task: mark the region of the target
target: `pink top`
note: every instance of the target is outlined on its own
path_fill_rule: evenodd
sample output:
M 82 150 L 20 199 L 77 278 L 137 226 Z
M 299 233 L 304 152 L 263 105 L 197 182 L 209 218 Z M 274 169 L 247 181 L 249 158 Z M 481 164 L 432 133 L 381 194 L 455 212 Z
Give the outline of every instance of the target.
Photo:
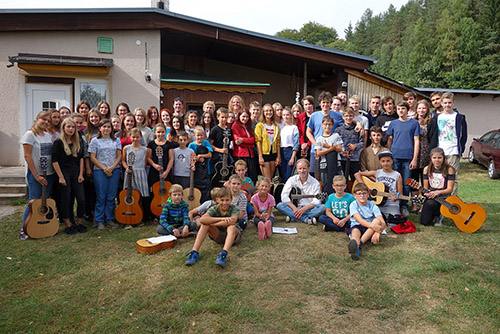
M 274 197 L 270 194 L 267 194 L 267 198 L 263 203 L 260 199 L 258 191 L 257 193 L 252 196 L 251 199 L 251 204 L 255 204 L 257 206 L 258 212 L 259 214 L 263 212 L 263 210 L 269 210 L 269 208 L 273 207 L 276 205 Z M 274 216 L 271 211 L 271 217 L 275 217 Z

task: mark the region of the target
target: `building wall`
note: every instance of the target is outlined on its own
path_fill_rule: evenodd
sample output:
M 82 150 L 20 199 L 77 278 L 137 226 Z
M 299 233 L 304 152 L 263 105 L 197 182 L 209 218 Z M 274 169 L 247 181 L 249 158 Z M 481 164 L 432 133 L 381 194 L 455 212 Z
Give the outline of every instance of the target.
M 18 165 L 24 161 L 20 153 L 19 141 L 23 131 L 30 126 L 33 121 L 24 119 L 26 104 L 25 88 L 24 84 L 27 73 L 17 67 L 7 68 L 8 56 L 14 56 L 23 53 L 108 58 L 113 59 L 114 64 L 110 69 L 108 75 L 86 75 L 71 73 L 37 72 L 37 76 L 65 77 L 109 80 L 109 100 L 112 110 L 119 102 L 127 102 L 131 108 L 140 107 L 147 108 L 151 105 L 159 105 L 160 77 L 160 31 L 149 31 L 142 31 L 38 32 L 0 33 L 0 40 L 2 44 L 0 51 L 0 103 L 1 107 L 0 140 L 2 147 L 0 151 L 0 165 Z M 97 37 L 112 37 L 114 42 L 114 54 L 97 53 Z M 152 78 L 150 83 L 145 82 L 145 45 L 147 41 L 149 68 Z M 141 41 L 139 46 L 135 41 Z
M 358 77 L 350 74 L 348 76 L 348 87 L 347 92 L 349 97 L 353 95 L 357 95 L 360 97 L 361 101 L 360 109 L 367 111 L 369 110 L 369 105 L 371 97 L 375 95 L 378 95 L 382 97 L 387 96 L 393 97 L 396 103 L 402 100 L 403 94 L 395 90 L 381 86 Z
M 466 155 L 474 137 L 479 137 L 488 131 L 500 128 L 500 97 L 493 95 L 486 95 L 486 94 L 473 97 L 469 94 L 459 94 L 455 93 L 455 108 L 457 108 L 460 113 L 463 113 L 466 117 L 468 128 L 468 139 L 464 156 Z

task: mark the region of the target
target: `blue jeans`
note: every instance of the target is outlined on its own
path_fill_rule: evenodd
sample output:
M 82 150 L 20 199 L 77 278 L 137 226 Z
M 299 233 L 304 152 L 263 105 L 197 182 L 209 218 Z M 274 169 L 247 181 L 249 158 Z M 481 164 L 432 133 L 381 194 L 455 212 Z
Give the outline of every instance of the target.
M 325 231 L 330 231 L 345 232 L 350 227 L 350 223 L 349 221 L 342 227 L 337 226 L 330 217 L 329 217 L 325 215 L 320 215 L 319 220 L 321 224 L 325 225 Z
M 285 215 L 290 217 L 292 221 L 295 221 L 304 222 L 309 218 L 317 218 L 321 215 L 325 213 L 325 209 L 324 205 L 320 204 L 311 209 L 306 211 L 303 215 L 301 220 L 297 220 L 294 215 L 293 211 L 286 203 L 280 202 L 282 203 L 278 203 L 276 207 L 279 212 Z
M 288 164 L 291 159 L 293 152 L 293 148 L 291 147 L 283 147 L 285 148 L 281 148 L 281 163 L 280 167 L 281 177 L 283 181 L 281 182 L 287 182 L 285 181 L 289 179 L 292 174 L 293 169 L 294 165 L 290 166 Z
M 115 200 L 120 178 L 120 169 L 114 169 L 111 177 L 107 177 L 103 170 L 99 169 L 93 171 L 93 176 L 96 193 L 96 201 L 94 214 L 96 223 L 104 223 L 114 220 Z
M 42 194 L 42 186 L 34 177 L 30 170 L 28 168 L 26 179 L 27 179 L 28 187 L 29 191 L 28 202 L 34 199 L 41 198 Z M 50 193 L 53 183 L 53 175 L 46 175 L 46 179 L 48 183 L 46 190 L 47 198 Z M 22 225 L 25 221 L 29 211 L 28 204 L 26 207 L 23 216 Z M 23 228 L 21 226 L 21 231 Z
M 400 159 L 394 158 L 393 168 L 400 173 L 403 181 L 403 195 L 408 196 L 410 193 L 410 187 L 406 182 L 407 179 L 411 177 L 411 171 L 409 167 L 411 160 L 412 159 Z M 402 207 L 407 207 L 408 203 L 408 201 L 406 200 L 402 200 L 401 203 Z

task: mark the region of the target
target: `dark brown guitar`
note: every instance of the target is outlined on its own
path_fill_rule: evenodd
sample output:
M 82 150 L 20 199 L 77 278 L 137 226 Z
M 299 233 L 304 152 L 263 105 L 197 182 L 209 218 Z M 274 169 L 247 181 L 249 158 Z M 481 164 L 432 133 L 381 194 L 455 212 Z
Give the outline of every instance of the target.
M 115 217 L 117 221 L 123 224 L 132 225 L 139 224 L 142 220 L 143 216 L 143 212 L 142 208 L 140 204 L 141 195 L 139 191 L 133 189 L 133 172 L 129 173 L 126 173 L 126 189 L 122 190 L 119 195 L 120 203 L 115 210 Z M 132 172 L 132 167 L 135 161 L 135 155 L 133 152 L 129 152 L 127 156 L 127 163 L 128 167 Z
M 164 205 L 167 201 L 169 197 L 169 189 L 172 184 L 164 179 L 160 177 L 159 181 L 153 184 L 152 189 L 153 194 L 153 198 L 150 205 L 151 212 L 156 216 L 160 217 Z M 162 147 L 158 146 L 155 151 L 158 158 L 158 164 L 163 167 L 163 151 Z M 163 171 L 159 171 L 160 175 Z

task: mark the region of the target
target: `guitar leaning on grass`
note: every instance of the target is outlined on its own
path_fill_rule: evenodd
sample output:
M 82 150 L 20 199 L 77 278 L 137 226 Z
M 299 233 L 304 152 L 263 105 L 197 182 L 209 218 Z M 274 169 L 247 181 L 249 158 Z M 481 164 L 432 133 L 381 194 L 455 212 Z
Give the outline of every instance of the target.
M 444 216 L 453 220 L 457 228 L 463 232 L 468 233 L 472 233 L 478 230 L 483 224 L 486 219 L 486 212 L 480 205 L 472 203 L 464 203 L 458 196 L 450 196 L 445 199 L 438 196 L 433 198 L 435 200 L 441 204 L 440 212 Z M 424 188 L 415 180 L 408 178 L 406 181 L 411 187 L 420 190 L 423 194 L 430 192 L 430 190 Z
M 386 203 L 387 199 L 394 194 L 387 192 L 387 187 L 384 183 L 380 182 L 375 182 L 366 176 L 362 176 L 363 183 L 367 185 L 369 189 L 369 200 L 375 204 L 382 206 Z M 399 194 L 398 199 L 405 200 L 410 200 L 414 203 L 422 204 L 426 199 L 422 196 L 416 196 L 412 197 Z M 353 189 L 358 183 L 357 179 L 353 184 Z
M 135 155 L 133 152 L 129 152 L 127 156 L 127 165 L 131 172 L 132 173 L 126 173 L 126 189 L 122 190 L 119 195 L 120 203 L 115 210 L 115 219 L 120 223 L 130 225 L 135 225 L 141 222 L 143 217 L 143 213 L 142 208 L 140 204 L 141 195 L 139 191 L 133 189 L 133 174 L 132 167 L 135 161 Z
M 189 210 L 192 210 L 197 207 L 200 206 L 201 192 L 200 190 L 194 187 L 194 171 L 192 167 L 191 169 L 190 176 L 190 187 L 183 190 L 183 200 L 187 203 L 189 204 Z M 191 157 L 191 167 L 195 166 L 194 158 L 195 160 L 196 154 L 192 153 L 190 159 Z
M 159 181 L 153 184 L 152 189 L 153 194 L 153 198 L 150 205 L 151 212 L 156 216 L 160 216 L 163 209 L 163 206 L 167 201 L 169 197 L 169 191 L 171 184 L 170 182 L 166 181 L 160 177 Z M 155 151 L 158 158 L 158 164 L 163 167 L 163 151 L 162 147 L 158 146 Z M 163 171 L 159 171 L 160 175 Z
M 28 207 L 28 214 L 23 226 L 24 232 L 31 238 L 37 239 L 54 236 L 58 231 L 59 227 L 59 223 L 56 216 L 56 202 L 52 199 L 47 199 L 46 186 L 42 185 L 42 195 L 40 199 L 34 199 L 29 202 Z M 46 178 L 46 172 L 48 165 L 48 157 L 40 157 L 40 165 L 44 178 Z

